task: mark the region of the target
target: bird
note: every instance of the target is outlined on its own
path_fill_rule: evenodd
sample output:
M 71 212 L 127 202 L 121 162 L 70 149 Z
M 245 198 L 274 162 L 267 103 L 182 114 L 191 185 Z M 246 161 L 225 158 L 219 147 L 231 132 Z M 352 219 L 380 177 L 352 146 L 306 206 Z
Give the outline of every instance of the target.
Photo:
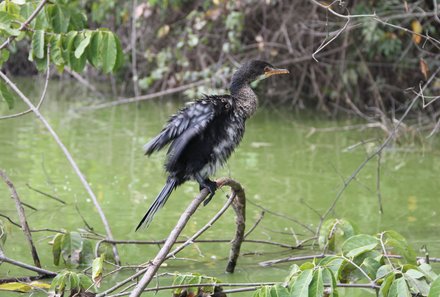
M 241 141 L 245 131 L 245 122 L 256 112 L 258 99 L 250 84 L 254 81 L 263 79 L 275 75 L 290 73 L 287 69 L 276 68 L 267 62 L 259 60 L 251 60 L 242 64 L 233 74 L 229 88 L 230 94 L 220 95 L 207 95 L 187 105 L 171 117 L 160 133 L 144 145 L 143 149 L 147 157 L 169 145 L 164 167 L 168 176 L 164 186 L 138 225 L 136 231 L 143 227 L 148 227 L 157 211 L 164 206 L 174 189 L 189 180 L 197 181 L 201 189 L 205 188 L 209 191 L 209 195 L 204 201 L 204 206 L 213 198 L 218 185 L 209 178 L 224 164 Z

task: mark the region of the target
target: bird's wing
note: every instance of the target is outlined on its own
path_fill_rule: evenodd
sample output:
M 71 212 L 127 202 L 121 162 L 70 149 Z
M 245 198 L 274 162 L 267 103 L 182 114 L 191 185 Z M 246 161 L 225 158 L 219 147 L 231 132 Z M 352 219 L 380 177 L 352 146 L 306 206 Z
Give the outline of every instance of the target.
M 187 106 L 171 117 L 167 124 L 159 134 L 145 145 L 144 146 L 145 155 L 149 155 L 161 149 L 174 140 L 172 147 L 172 154 L 175 155 L 182 150 L 186 143 L 193 137 L 202 131 L 215 116 L 216 110 L 211 100 L 199 100 Z

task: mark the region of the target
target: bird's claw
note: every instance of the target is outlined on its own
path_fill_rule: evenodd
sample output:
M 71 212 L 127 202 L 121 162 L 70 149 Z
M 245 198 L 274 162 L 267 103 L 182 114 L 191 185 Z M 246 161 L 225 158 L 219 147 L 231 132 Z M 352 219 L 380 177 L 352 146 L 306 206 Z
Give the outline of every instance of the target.
M 210 193 L 208 197 L 204 200 L 203 205 L 206 206 L 212 199 L 215 194 L 216 190 L 217 190 L 217 186 L 216 182 L 206 179 L 200 185 L 200 190 L 203 190 L 201 189 L 206 188 L 209 192 Z

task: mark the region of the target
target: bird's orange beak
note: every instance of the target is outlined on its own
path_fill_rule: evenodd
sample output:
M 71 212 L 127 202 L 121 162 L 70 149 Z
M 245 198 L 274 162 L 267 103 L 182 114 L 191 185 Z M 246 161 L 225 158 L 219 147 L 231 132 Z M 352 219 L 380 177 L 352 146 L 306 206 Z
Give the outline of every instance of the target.
M 289 74 L 290 72 L 286 69 L 279 69 L 270 67 L 266 67 L 265 70 L 264 75 L 266 78 L 271 76 L 274 75 L 285 74 Z

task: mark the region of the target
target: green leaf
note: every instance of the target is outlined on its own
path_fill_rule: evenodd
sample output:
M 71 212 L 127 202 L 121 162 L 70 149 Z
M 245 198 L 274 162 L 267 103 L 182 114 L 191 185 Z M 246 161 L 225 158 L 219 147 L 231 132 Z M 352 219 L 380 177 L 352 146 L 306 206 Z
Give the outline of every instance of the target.
M 72 10 L 71 13 L 69 26 L 69 30 L 73 30 L 78 31 L 83 30 L 87 25 L 87 19 L 86 15 L 81 12 L 74 10 Z
M 76 46 L 75 53 L 75 57 L 78 59 L 82 56 L 85 51 L 85 50 L 90 43 L 92 35 L 92 33 L 91 31 L 87 31 L 84 33 L 85 37 L 79 44 L 77 48 Z
M 8 60 L 10 55 L 10 51 L 7 49 L 2 49 L 4 50 L 0 50 L 0 67 L 2 67 L 3 63 L 4 63 Z
M 364 259 L 364 260 L 360 266 L 368 275 L 370 278 L 374 279 L 377 274 L 378 269 L 381 267 L 381 264 L 373 258 L 368 257 Z
M 419 270 L 423 272 L 428 280 L 429 281 L 434 281 L 438 277 L 436 273 L 434 272 L 433 272 L 432 268 L 429 264 L 425 263 L 423 263 L 418 266 Z
M 291 296 L 300 297 L 308 297 L 309 291 L 309 284 L 311 283 L 313 276 L 313 270 L 311 269 L 307 269 L 300 274 L 293 285 L 292 289 L 291 290 Z
M 393 272 L 393 267 L 391 265 L 387 264 L 388 265 L 383 265 L 377 270 L 375 278 L 378 279 L 382 278 L 388 275 L 389 273 Z
M 424 279 L 424 274 L 414 269 L 409 270 L 403 274 L 405 279 L 407 282 L 412 292 L 423 296 L 427 296 L 430 288 L 425 278 Z
M 428 297 L 436 297 L 440 296 L 440 277 L 438 277 L 432 282 L 431 287 L 429 291 Z
M 73 71 L 80 72 L 84 69 L 86 62 L 86 57 L 87 56 L 83 55 L 78 58 L 76 58 L 75 52 L 77 51 L 73 49 L 76 49 L 86 37 L 85 38 L 83 34 L 78 34 L 75 38 L 72 46 L 69 53 L 70 54 L 69 63 Z
M 337 251 L 340 249 L 340 245 L 347 239 L 355 234 L 354 228 L 350 222 L 346 220 L 342 219 L 332 219 L 325 221 L 320 230 L 318 238 L 318 242 L 321 249 L 327 248 L 328 250 L 333 251 Z
M 82 248 L 80 258 L 80 263 L 89 265 L 92 264 L 92 263 L 94 259 L 94 252 L 92 243 L 89 239 L 85 238 L 83 238 L 82 244 Z
M 80 281 L 80 287 L 84 289 L 88 289 L 93 286 L 93 282 L 92 281 L 89 277 L 81 273 L 78 274 Z
M 392 297 L 396 296 L 399 297 L 411 297 L 411 293 L 410 292 L 407 284 L 404 278 L 402 276 L 401 278 L 395 279 L 392 283 L 387 296 Z
M 298 265 L 297 264 L 293 264 L 290 269 L 289 275 L 286 277 L 285 282 L 287 284 L 292 284 L 296 278 L 300 273 L 301 271 Z
M 9 109 L 11 109 L 14 107 L 15 103 L 14 96 L 10 91 L 6 84 L 5 84 L 3 80 L 1 80 L 0 83 L 0 99 L 3 99 L 6 103 L 7 104 Z
M 68 276 L 69 272 L 68 271 L 64 271 L 60 273 L 52 280 L 52 282 L 49 291 L 50 292 L 63 292 L 65 287 L 66 287 L 66 280 Z
M 103 254 L 99 257 L 94 259 L 92 265 L 92 279 L 96 286 L 97 287 L 99 288 L 102 278 L 104 261 L 105 257 L 105 254 Z
M 102 63 L 102 61 L 100 53 L 100 47 L 102 40 L 103 36 L 102 36 L 101 32 L 93 32 L 90 43 L 86 50 L 87 58 L 90 64 L 91 64 L 96 68 L 100 67 Z
M 405 274 L 415 279 L 419 279 L 425 276 L 426 275 L 422 272 L 418 270 L 414 269 L 409 269 L 409 270 L 405 272 Z
M 47 6 L 46 10 L 49 17 L 49 21 L 55 33 L 66 33 L 69 25 L 69 15 L 64 13 L 67 11 L 61 5 L 55 4 L 51 4 L 53 5 L 47 5 Z
M 58 266 L 59 264 L 60 257 L 61 253 L 61 245 L 65 235 L 66 234 L 58 233 L 54 236 L 52 250 L 53 257 L 53 261 L 54 265 Z
M 125 59 L 121 44 L 119 39 L 116 35 L 115 37 L 117 48 L 117 55 L 115 65 L 113 70 L 115 71 L 119 69 L 124 65 L 125 61 Z
M 3 99 L 7 104 L 9 109 L 12 109 L 15 105 L 15 92 L 11 92 L 8 85 L 2 80 L 0 80 L 0 99 Z
M 402 255 L 409 264 L 413 264 L 415 265 L 417 261 L 415 251 L 411 248 L 413 247 L 409 246 L 405 238 L 401 235 L 395 231 L 391 230 L 390 230 L 383 233 L 386 238 L 384 245 L 387 247 L 391 247 L 392 249 L 391 253 Z
M 33 56 L 39 59 L 43 59 L 45 56 L 44 37 L 45 35 L 43 30 L 36 30 L 33 35 L 32 40 L 32 44 Z
M 117 46 L 115 37 L 113 33 L 104 31 L 100 33 L 103 35 L 99 54 L 102 55 L 102 68 L 104 73 L 108 73 L 111 72 L 116 64 L 117 52 Z
M 78 33 L 77 31 L 70 31 L 70 32 L 63 36 L 62 39 L 62 57 L 65 62 L 69 65 L 72 63 L 70 61 L 71 57 L 74 57 L 74 42 L 76 37 Z
M 73 289 L 79 291 L 80 289 L 80 279 L 78 274 L 73 272 L 72 271 L 69 275 L 70 288 L 71 290 Z
M 62 249 L 61 254 L 66 264 L 70 264 L 76 266 L 80 264 L 80 254 L 82 250 L 82 239 L 79 233 L 77 232 L 69 232 L 71 233 L 66 233 L 62 244 Z
M 377 246 L 378 242 L 377 238 L 370 235 L 362 234 L 358 235 L 356 235 L 351 237 L 344 242 L 341 248 L 344 255 L 348 257 L 354 257 L 359 255 L 365 252 L 373 250 Z
M 324 284 L 329 285 L 330 283 L 331 291 L 328 297 L 338 297 L 339 295 L 337 290 L 337 286 L 336 277 L 334 272 L 329 268 L 324 268 L 323 273 L 323 280 Z
M 11 24 L 13 19 L 8 13 L 4 11 L 0 11 L 0 28 L 9 27 Z
M 279 284 L 275 284 L 277 285 L 272 286 L 270 290 L 270 297 L 290 297 L 289 291 L 283 286 Z
M 54 34 L 50 40 L 50 51 L 51 61 L 56 65 L 64 65 L 65 62 L 62 55 L 62 40 L 60 35 L 56 34 L 55 36 Z
M 5 228 L 5 227 L 2 220 L 0 220 L 0 250 L 2 250 L 5 244 L 7 238 L 7 234 Z
M 310 284 L 309 288 L 309 292 L 308 296 L 311 297 L 322 297 L 324 292 L 324 288 L 323 277 L 322 268 L 319 268 L 313 272 L 313 278 Z
M 384 297 L 388 296 L 388 293 L 393 282 L 395 278 L 395 274 L 390 274 L 389 276 L 385 278 L 385 279 L 382 283 L 379 290 L 379 297 Z
M 15 19 L 11 15 L 4 11 L 0 11 L 0 30 L 2 30 L 6 32 L 8 34 L 14 36 L 18 36 L 20 33 L 21 32 L 17 29 L 11 28 L 12 22 Z
M 318 265 L 323 267 L 328 268 L 332 271 L 335 276 L 339 275 L 340 271 L 341 268 L 345 260 L 343 258 L 336 256 L 327 256 L 320 261 L 319 260 Z

